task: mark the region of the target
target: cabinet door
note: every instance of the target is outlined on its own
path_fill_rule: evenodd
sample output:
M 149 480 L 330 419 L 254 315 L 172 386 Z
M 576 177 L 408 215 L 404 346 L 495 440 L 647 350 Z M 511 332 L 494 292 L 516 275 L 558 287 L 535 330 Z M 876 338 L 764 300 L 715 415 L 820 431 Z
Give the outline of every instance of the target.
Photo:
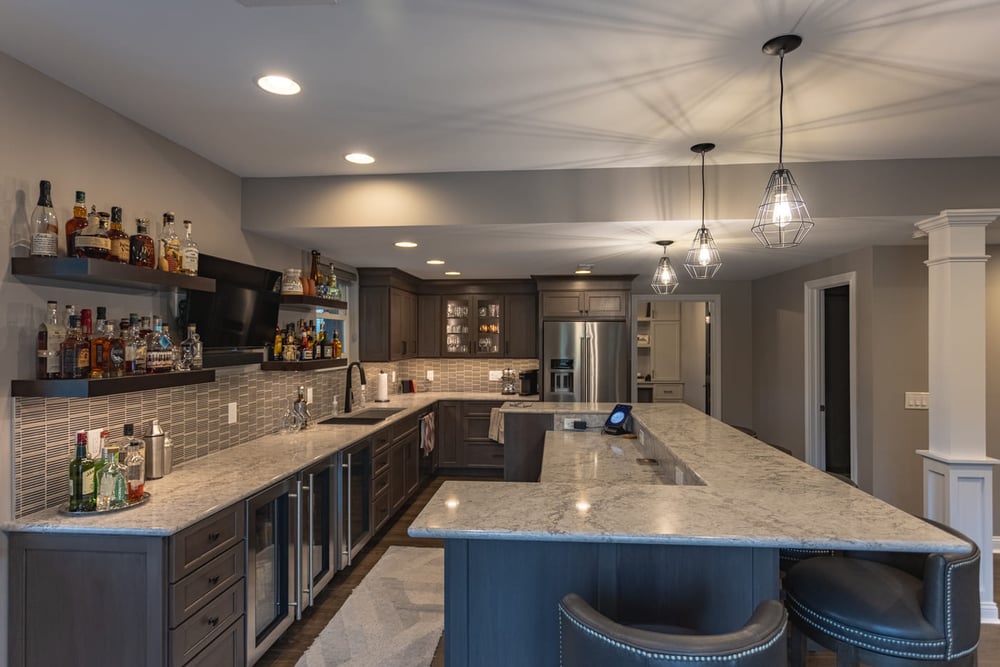
M 419 430 L 414 430 L 401 441 L 400 446 L 403 451 L 403 483 L 404 487 L 403 494 L 404 500 L 409 499 L 416 490 L 419 484 L 419 458 L 420 454 L 419 447 Z
M 441 349 L 441 356 L 469 356 L 471 349 L 472 341 L 476 340 L 475 331 L 476 326 L 474 305 L 470 297 L 443 297 L 444 318 L 443 345 Z
M 681 377 L 680 350 L 680 323 L 673 321 L 652 321 L 651 326 L 652 368 L 652 381 L 680 381 Z
M 589 317 L 627 317 L 629 302 L 629 292 L 616 290 L 608 291 L 589 291 L 584 293 L 584 312 Z
M 389 489 L 390 507 L 392 512 L 398 509 L 402 504 L 405 499 L 405 458 L 403 446 L 403 441 L 393 445 L 390 451 Z
M 389 359 L 396 360 L 404 358 L 405 354 L 404 348 L 406 333 L 404 329 L 404 291 L 394 288 L 390 288 L 389 303 L 389 319 L 388 323 L 389 339 Z
M 361 286 L 359 290 L 359 351 L 360 359 L 366 361 L 390 361 L 389 341 L 390 337 L 389 329 L 390 323 L 389 290 L 384 287 L 367 287 Z
M 476 356 L 490 357 L 503 356 L 504 352 L 503 342 L 505 333 L 504 314 L 505 306 L 503 297 L 488 295 L 474 297 L 473 302 L 475 313 L 475 333 L 472 353 Z
M 537 297 L 531 293 L 522 295 L 510 295 L 506 297 L 506 312 L 505 319 L 506 331 L 504 335 L 505 341 L 505 356 L 513 358 L 537 358 L 537 350 L 538 327 L 537 322 Z
M 584 313 L 584 292 L 543 292 L 539 294 L 542 301 L 542 317 L 577 317 Z
M 461 449 L 459 445 L 462 437 L 461 428 L 461 403 L 457 401 L 439 401 L 436 428 L 436 449 L 439 453 L 438 464 L 442 467 L 458 467 L 464 465 L 464 460 L 460 460 Z
M 465 402 L 462 409 L 463 457 L 465 467 L 474 468 L 503 468 L 503 446 L 488 437 L 491 409 L 503 404 L 498 402 Z
M 418 356 L 418 300 L 416 295 L 408 292 L 403 292 L 403 306 L 402 310 L 404 339 L 404 358 L 410 358 Z
M 417 357 L 439 357 L 441 352 L 441 297 L 434 295 L 419 295 L 417 299 L 417 310 L 416 314 L 417 328 Z
M 680 310 L 681 301 L 657 301 L 651 303 L 652 319 L 659 320 L 665 320 L 678 321 L 681 319 Z

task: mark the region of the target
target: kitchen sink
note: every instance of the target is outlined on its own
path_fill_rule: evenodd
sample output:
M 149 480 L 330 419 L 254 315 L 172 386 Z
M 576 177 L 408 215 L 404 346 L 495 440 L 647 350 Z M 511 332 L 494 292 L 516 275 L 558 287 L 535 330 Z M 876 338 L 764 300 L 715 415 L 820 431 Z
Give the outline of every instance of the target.
M 360 410 L 356 410 L 349 413 L 341 414 L 327 419 L 320 422 L 322 424 L 376 424 L 395 414 L 404 410 L 406 408 L 367 408 Z

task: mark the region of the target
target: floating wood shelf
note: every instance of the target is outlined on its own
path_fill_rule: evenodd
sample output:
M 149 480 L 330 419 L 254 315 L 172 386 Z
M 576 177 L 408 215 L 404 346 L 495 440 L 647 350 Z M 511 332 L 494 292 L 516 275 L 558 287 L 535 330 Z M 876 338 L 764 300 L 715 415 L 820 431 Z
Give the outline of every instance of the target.
M 149 268 L 117 263 L 105 260 L 69 257 L 46 258 L 42 257 L 12 258 L 12 274 L 22 279 L 67 282 L 92 285 L 103 285 L 128 289 L 157 290 L 174 287 L 205 292 L 215 292 L 215 279 L 167 272 Z
M 301 361 L 267 361 L 261 363 L 261 370 L 266 371 L 293 371 L 316 370 L 330 368 L 345 367 L 348 363 L 347 358 L 339 358 L 337 359 L 325 359 Z
M 281 307 L 285 307 L 304 310 L 310 310 L 316 307 L 345 310 L 349 307 L 346 301 L 327 299 L 315 296 L 293 295 L 282 295 L 280 302 Z
M 86 398 L 118 394 L 152 389 L 156 389 L 212 382 L 215 380 L 215 370 L 204 370 L 179 371 L 164 373 L 129 376 L 114 378 L 89 379 L 13 380 L 11 384 L 11 395 L 15 397 L 41 397 Z

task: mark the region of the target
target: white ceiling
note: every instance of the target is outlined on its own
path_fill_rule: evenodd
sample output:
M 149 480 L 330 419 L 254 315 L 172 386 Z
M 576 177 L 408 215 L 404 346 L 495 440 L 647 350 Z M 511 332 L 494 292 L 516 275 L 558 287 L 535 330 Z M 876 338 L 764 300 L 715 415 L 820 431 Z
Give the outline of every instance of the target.
M 804 46 L 786 57 L 786 161 L 795 162 L 1000 155 L 1000 75 L 999 2 L 978 0 L 618 0 L 339 0 L 29 0 L 0 0 L 0 49 L 14 57 L 228 169 L 245 177 L 693 165 L 689 146 L 703 140 L 717 143 L 708 164 L 774 163 L 777 150 L 777 59 L 760 54 L 763 41 L 791 31 L 804 36 Z M 570 234 L 594 239 L 608 257 L 627 253 L 628 226 L 609 244 L 602 229 L 551 230 L 542 225 L 520 225 L 518 241 L 480 226 L 474 232 L 492 243 L 484 256 L 467 258 L 486 273 L 495 273 L 504 253 L 562 254 L 561 271 L 587 258 L 558 237 Z M 868 243 L 908 243 L 911 219 L 876 225 L 841 220 L 853 234 L 825 234 L 820 223 L 806 243 L 777 262 L 797 265 Z M 301 242 L 320 247 L 380 247 L 394 229 L 311 230 Z M 756 244 L 743 221 L 710 223 L 724 253 L 736 262 Z M 302 83 L 302 95 L 279 98 L 259 91 L 253 80 L 261 73 L 286 73 Z M 341 156 L 352 150 L 370 151 L 379 160 L 369 168 L 350 165 Z M 370 249 L 359 264 L 376 265 L 398 256 Z M 453 227 L 437 242 L 456 243 Z M 694 230 L 688 220 L 681 247 Z

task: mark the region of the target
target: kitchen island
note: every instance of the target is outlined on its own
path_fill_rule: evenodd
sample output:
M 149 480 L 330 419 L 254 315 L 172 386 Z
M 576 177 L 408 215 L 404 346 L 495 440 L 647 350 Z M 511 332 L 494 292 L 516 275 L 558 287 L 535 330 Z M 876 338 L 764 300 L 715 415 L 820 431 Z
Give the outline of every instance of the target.
M 410 536 L 446 539 L 446 660 L 453 665 L 549 665 L 558 663 L 558 600 L 567 592 L 577 592 L 604 613 L 627 622 L 655 622 L 694 628 L 702 632 L 725 632 L 742 625 L 761 600 L 778 598 L 778 551 L 780 547 L 958 552 L 966 550 L 966 544 L 918 519 L 683 404 L 636 405 L 633 411 L 636 440 L 625 440 L 592 432 L 554 431 L 546 433 L 539 482 L 446 482 L 410 527 Z M 589 415 L 588 424 L 601 423 L 613 405 L 538 404 L 504 407 L 505 415 L 524 414 L 560 426 L 566 414 Z M 508 427 L 506 454 L 519 447 Z M 653 459 L 658 465 L 650 466 L 636 459 Z

